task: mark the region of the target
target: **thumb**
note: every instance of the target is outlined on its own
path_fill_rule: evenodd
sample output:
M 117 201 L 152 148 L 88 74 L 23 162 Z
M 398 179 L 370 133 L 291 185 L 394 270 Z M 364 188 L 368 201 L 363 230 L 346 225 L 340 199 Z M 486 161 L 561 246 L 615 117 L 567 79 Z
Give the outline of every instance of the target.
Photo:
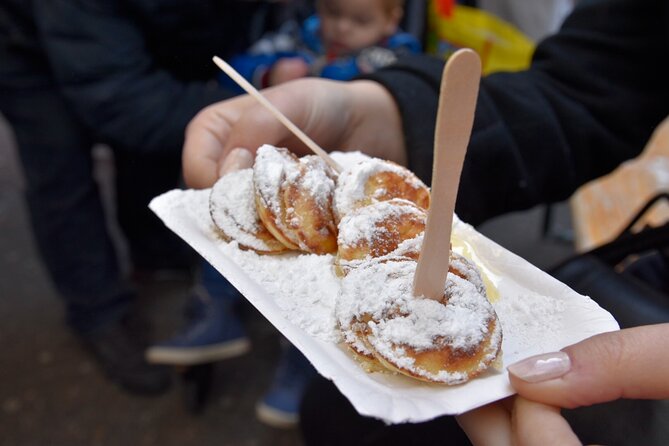
M 218 174 L 221 176 L 234 171 L 253 167 L 254 161 L 254 156 L 249 150 L 240 147 L 231 150 L 223 160 L 219 160 Z
M 519 394 L 529 400 L 564 408 L 573 408 L 623 398 L 652 399 L 663 399 L 669 397 L 669 345 L 669 324 L 659 324 L 628 329 L 594 336 L 557 352 L 530 357 L 508 367 L 510 382 Z

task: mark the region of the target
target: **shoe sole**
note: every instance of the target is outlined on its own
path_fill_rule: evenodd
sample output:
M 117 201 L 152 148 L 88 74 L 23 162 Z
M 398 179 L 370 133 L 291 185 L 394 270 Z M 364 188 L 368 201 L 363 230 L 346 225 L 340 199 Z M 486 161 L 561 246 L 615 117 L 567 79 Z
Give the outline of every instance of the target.
M 282 429 L 294 429 L 299 423 L 299 416 L 296 414 L 290 414 L 269 406 L 263 402 L 261 402 L 256 405 L 256 417 L 262 422 L 272 427 Z
M 251 347 L 251 342 L 247 339 L 242 339 L 222 344 L 209 346 L 199 347 L 179 348 L 153 347 L 148 348 L 145 355 L 147 362 L 154 364 L 160 364 L 186 366 L 202 364 L 231 358 L 243 355 L 249 351 Z

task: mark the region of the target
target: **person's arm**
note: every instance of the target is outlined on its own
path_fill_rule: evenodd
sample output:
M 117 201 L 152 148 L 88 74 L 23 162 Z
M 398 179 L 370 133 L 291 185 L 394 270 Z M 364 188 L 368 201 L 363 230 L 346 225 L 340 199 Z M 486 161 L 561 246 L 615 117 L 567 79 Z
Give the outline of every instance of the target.
M 35 13 L 43 44 L 47 51 L 52 69 L 67 98 L 83 121 L 105 142 L 147 151 L 160 150 L 181 151 L 186 125 L 198 111 L 209 104 L 231 96 L 218 86 L 201 82 L 184 83 L 160 68 L 152 57 L 139 25 L 130 16 L 126 3 L 108 0 L 91 1 L 75 0 L 52 0 L 35 3 Z
M 657 124 L 669 113 L 669 91 L 666 87 L 666 64 L 657 64 L 658 59 L 669 52 L 669 40 L 664 31 L 669 23 L 669 4 L 661 1 L 595 0 L 580 3 L 558 34 L 547 39 L 538 46 L 531 69 L 525 72 L 493 74 L 483 79 L 472 138 L 462 175 L 457 211 L 464 220 L 476 224 L 501 213 L 526 208 L 539 203 L 561 200 L 567 197 L 580 185 L 615 168 L 622 161 L 637 155 Z M 409 57 L 368 77 L 385 85 L 393 95 L 401 112 L 410 167 L 426 181 L 430 181 L 432 162 L 432 139 L 441 64 L 423 58 Z

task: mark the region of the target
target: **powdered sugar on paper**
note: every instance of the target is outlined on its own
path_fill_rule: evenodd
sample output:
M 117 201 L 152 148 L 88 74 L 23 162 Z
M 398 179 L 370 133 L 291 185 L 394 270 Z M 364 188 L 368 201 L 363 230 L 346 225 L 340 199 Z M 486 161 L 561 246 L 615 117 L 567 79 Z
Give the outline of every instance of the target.
M 513 356 L 519 355 L 523 352 L 531 351 L 536 344 L 536 336 L 557 338 L 562 327 L 565 306 L 564 301 L 539 294 L 523 291 L 517 293 L 511 298 L 504 298 L 504 296 L 494 303 L 494 307 L 501 323 L 504 336 L 514 339 L 514 343 L 510 345 L 504 353 Z
M 219 248 L 240 266 L 267 291 L 281 309 L 284 317 L 311 335 L 328 342 L 338 342 L 340 338 L 334 315 L 334 307 L 339 288 L 339 282 L 333 272 L 333 255 L 299 254 L 292 253 L 275 256 L 259 255 L 253 252 L 240 250 L 235 243 L 221 243 Z

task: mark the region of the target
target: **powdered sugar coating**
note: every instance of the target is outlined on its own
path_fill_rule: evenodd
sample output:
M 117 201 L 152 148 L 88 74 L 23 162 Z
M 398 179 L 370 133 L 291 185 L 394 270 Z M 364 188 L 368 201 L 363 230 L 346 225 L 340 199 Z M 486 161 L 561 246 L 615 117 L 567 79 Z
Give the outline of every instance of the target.
M 462 255 L 452 250 L 450 256 L 450 268 L 456 271 L 459 276 L 464 278 L 475 286 L 479 293 L 485 296 L 487 291 L 483 277 L 477 266 Z M 388 254 L 377 257 L 376 260 L 382 262 L 392 260 L 417 260 L 420 253 L 424 237 L 424 231 L 416 236 L 402 241 L 398 244 L 397 248 Z M 350 269 L 365 265 L 372 257 L 368 257 L 363 259 L 344 260 L 340 258 L 337 259 L 338 266 L 347 273 Z M 357 213 L 356 211 L 349 215 L 353 215 Z M 340 224 L 340 235 L 342 229 Z M 366 206 L 360 210 L 370 206 Z
M 335 182 L 333 172 L 329 166 L 319 157 L 315 155 L 308 155 L 300 158 L 300 163 L 302 164 L 304 173 L 301 179 L 301 188 L 313 198 L 319 209 L 331 209 L 334 190 L 335 190 Z
M 285 148 L 279 148 L 269 145 L 263 145 L 258 149 L 253 171 L 253 180 L 260 217 L 270 231 L 289 248 L 320 254 L 336 251 L 336 228 L 332 211 L 332 202 L 335 185 L 335 174 L 325 162 L 317 156 L 311 155 L 299 159 Z
M 412 357 L 406 354 L 406 347 L 418 352 L 446 348 L 465 354 L 475 351 L 490 338 L 490 343 L 481 360 L 477 372 L 486 369 L 495 358 L 501 344 L 501 331 L 498 323 L 491 334 L 488 326 L 496 316 L 493 308 L 477 285 L 449 272 L 445 286 L 445 301 L 441 302 L 413 296 L 413 278 L 417 264 L 412 261 L 391 261 L 371 261 L 350 272 L 343 280 L 336 308 L 337 318 L 345 340 L 353 343 L 354 350 L 360 347 L 362 353 L 370 352 L 365 343 L 387 361 L 418 376 L 422 376 L 432 381 L 454 384 L 466 381 L 470 374 L 456 370 L 442 370 L 436 375 L 416 366 Z M 361 322 L 366 321 L 366 327 L 360 327 Z M 365 331 L 366 335 L 361 336 L 361 330 Z
M 365 202 L 381 200 L 386 191 L 382 189 L 377 189 L 372 192 L 372 196 L 368 196 L 368 192 L 367 188 L 370 177 L 382 172 L 390 172 L 395 174 L 404 180 L 409 187 L 418 190 L 423 189 L 427 190 L 425 184 L 409 170 L 397 164 L 376 158 L 369 158 L 369 159 L 361 161 L 347 168 L 340 173 L 337 186 L 334 197 L 334 207 L 335 215 L 338 220 L 342 219 L 345 215 Z M 403 198 L 401 197 L 390 197 L 393 198 Z
M 292 181 L 301 194 L 305 194 L 305 202 L 309 203 L 310 211 L 306 216 L 303 208 L 301 213 L 294 208 L 289 208 L 286 213 L 290 228 L 305 235 L 296 237 L 301 250 L 314 253 L 314 248 L 307 243 L 305 231 L 312 230 L 319 232 L 319 236 L 326 238 L 331 237 L 334 243 L 336 235 L 336 229 L 332 212 L 332 203 L 335 186 L 334 173 L 328 165 L 319 157 L 314 154 L 300 158 L 300 175 Z M 317 215 L 321 217 L 320 224 L 314 226 L 314 218 Z
M 450 261 L 450 268 L 455 270 L 468 282 L 472 284 L 481 295 L 486 296 L 486 288 L 481 273 L 477 267 L 463 256 L 455 252 L 451 252 Z M 422 234 L 418 239 L 423 239 Z
M 451 249 L 450 256 L 450 268 L 455 269 L 465 278 L 469 281 L 475 284 L 482 294 L 486 294 L 486 291 L 480 270 L 475 264 L 464 256 Z M 416 260 L 421 249 L 424 238 L 424 232 L 413 238 L 402 241 L 394 251 L 387 256 L 380 258 L 380 260 L 396 258 L 408 258 Z
M 280 229 L 287 229 L 281 217 L 283 214 L 282 209 L 281 190 L 283 184 L 288 181 L 292 181 L 300 175 L 299 161 L 296 157 L 286 150 L 279 151 L 274 146 L 268 145 L 263 145 L 257 150 L 256 157 L 253 169 L 253 182 L 257 197 L 261 204 L 265 207 L 273 214 L 275 225 Z M 289 238 L 289 234 L 284 234 Z M 293 241 L 297 244 L 296 240 Z
M 413 217 L 417 220 L 426 220 L 426 215 L 425 211 L 417 207 L 412 203 L 406 200 L 398 199 L 376 203 L 356 209 L 350 212 L 343 217 L 338 226 L 339 231 L 338 236 L 338 245 L 354 246 L 362 241 L 373 245 L 378 238 L 383 235 L 378 232 L 384 230 L 380 227 L 381 223 L 387 220 L 407 218 Z
M 214 223 L 223 233 L 224 237 L 237 241 L 241 247 L 248 248 L 261 252 L 277 252 L 278 243 L 271 245 L 255 235 L 264 230 L 259 218 L 254 201 L 253 172 L 250 168 L 229 173 L 220 178 L 212 187 L 209 202 L 210 215 Z

